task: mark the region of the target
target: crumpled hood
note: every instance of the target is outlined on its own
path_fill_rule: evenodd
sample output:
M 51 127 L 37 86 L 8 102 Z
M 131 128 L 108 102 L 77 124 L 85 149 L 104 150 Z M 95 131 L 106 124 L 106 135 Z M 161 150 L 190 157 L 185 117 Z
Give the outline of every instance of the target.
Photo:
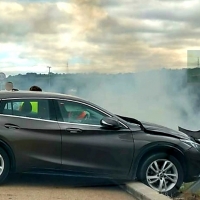
M 184 133 L 177 130 L 177 131 L 163 126 L 152 123 L 141 121 L 138 120 L 133 118 L 117 115 L 116 116 L 131 124 L 128 126 L 131 128 L 130 126 L 132 123 L 132 125 L 136 124 L 140 126 L 140 127 L 143 131 L 148 132 L 152 134 L 168 135 L 169 136 L 178 138 L 183 139 L 190 139 L 190 136 Z
M 158 134 L 161 133 L 162 135 L 162 133 L 167 135 L 176 137 L 182 139 L 189 139 L 190 137 L 186 134 L 172 129 L 159 125 L 147 122 L 143 122 L 143 120 L 141 123 L 143 126 L 145 130 L 150 131 L 151 131 Z

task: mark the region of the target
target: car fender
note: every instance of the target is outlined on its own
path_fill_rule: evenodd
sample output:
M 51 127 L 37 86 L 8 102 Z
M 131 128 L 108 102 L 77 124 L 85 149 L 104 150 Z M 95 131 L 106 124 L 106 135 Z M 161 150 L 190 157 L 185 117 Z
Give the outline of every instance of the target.
M 181 154 L 184 159 L 184 152 L 185 151 L 176 145 L 171 143 L 163 142 L 154 142 L 156 143 L 152 143 L 145 146 L 140 150 L 140 152 L 133 160 L 130 172 L 130 177 L 131 175 L 132 179 L 136 179 L 137 177 L 138 168 L 140 164 L 140 163 L 144 157 L 149 155 L 153 153 L 154 151 L 157 152 L 158 148 L 160 152 L 172 151 L 176 153 Z M 182 163 L 184 166 L 184 173 L 186 168 L 185 159 L 184 161 L 184 163 Z

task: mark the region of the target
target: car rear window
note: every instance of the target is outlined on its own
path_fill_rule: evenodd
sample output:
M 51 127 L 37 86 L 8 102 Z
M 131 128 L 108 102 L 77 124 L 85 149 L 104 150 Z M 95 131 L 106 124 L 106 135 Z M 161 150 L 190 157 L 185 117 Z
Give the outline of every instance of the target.
M 41 100 L 35 99 L 19 99 L 15 100 L 5 100 L 1 101 L 0 108 L 0 114 L 10 115 L 27 117 L 45 119 L 50 119 L 49 108 L 49 104 L 48 100 L 39 99 Z

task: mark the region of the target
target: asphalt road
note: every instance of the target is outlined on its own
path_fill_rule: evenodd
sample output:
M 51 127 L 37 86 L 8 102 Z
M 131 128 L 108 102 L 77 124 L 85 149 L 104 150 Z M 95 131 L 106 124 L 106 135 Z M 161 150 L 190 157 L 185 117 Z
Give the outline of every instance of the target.
M 68 177 L 55 176 L 39 175 L 10 175 L 4 184 L 0 186 L 0 200 L 135 200 L 133 197 L 124 191 L 116 185 L 108 181 L 96 179 L 91 179 Z

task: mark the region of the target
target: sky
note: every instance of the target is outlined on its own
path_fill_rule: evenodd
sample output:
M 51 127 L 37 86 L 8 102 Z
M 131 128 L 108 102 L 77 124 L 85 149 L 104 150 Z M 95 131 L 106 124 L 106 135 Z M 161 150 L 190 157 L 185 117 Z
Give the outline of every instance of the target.
M 188 68 L 200 67 L 200 50 L 188 50 L 187 55 L 187 64 Z
M 51 71 L 55 73 L 64 73 L 68 72 L 72 73 L 89 72 L 112 73 L 137 72 L 147 70 L 165 68 L 170 68 L 174 69 L 187 67 L 188 51 L 196 51 L 200 50 L 200 14 L 199 10 L 200 4 L 199 0 L 107 0 L 68 0 L 64 1 L 48 0 L 0 0 L 0 71 L 10 75 L 29 72 L 44 73 L 48 73 L 47 66 L 51 66 Z

